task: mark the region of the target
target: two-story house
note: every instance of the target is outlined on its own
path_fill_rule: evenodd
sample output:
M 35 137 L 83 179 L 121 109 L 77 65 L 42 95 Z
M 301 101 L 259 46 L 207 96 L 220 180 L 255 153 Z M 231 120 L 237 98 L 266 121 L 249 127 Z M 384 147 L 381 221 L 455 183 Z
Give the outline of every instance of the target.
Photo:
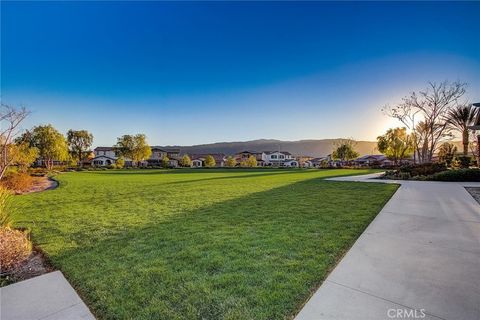
M 153 146 L 151 147 L 152 153 L 150 157 L 147 161 L 149 165 L 162 165 L 163 162 L 162 162 L 165 157 L 169 158 L 169 162 L 168 166 L 171 167 L 178 167 L 180 158 L 180 149 L 176 148 L 168 148 L 157 146 Z
M 151 147 L 152 153 L 149 159 L 142 164 L 145 165 L 163 165 L 162 161 L 165 156 L 169 158 L 169 167 L 177 167 L 180 153 L 180 149 L 172 148 L 164 148 L 162 147 L 155 146 Z M 94 149 L 94 153 L 95 157 L 91 160 L 92 165 L 97 166 L 108 166 L 114 164 L 118 157 L 115 152 L 115 147 L 98 147 Z M 127 166 L 132 165 L 131 159 L 125 159 L 125 163 Z
M 115 164 L 117 157 L 115 153 L 115 149 L 112 147 L 98 147 L 94 149 L 94 153 L 95 157 L 91 160 L 92 165 L 97 166 L 107 166 L 113 164 Z
M 298 167 L 299 165 L 298 161 L 295 158 L 290 152 L 284 151 L 265 151 L 264 154 L 264 159 L 265 165 L 269 166 L 288 167 Z
M 254 156 L 257 161 L 257 166 L 264 166 L 265 164 L 265 154 L 264 152 L 252 151 L 241 151 L 243 152 L 236 153 L 234 157 L 237 162 L 237 163 L 241 163 L 242 161 L 246 161 L 250 156 Z

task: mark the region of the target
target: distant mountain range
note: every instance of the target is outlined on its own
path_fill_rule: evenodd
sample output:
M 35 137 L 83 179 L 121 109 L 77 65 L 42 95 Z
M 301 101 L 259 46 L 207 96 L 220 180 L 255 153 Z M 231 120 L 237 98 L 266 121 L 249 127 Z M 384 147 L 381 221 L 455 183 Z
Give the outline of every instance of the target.
M 338 139 L 307 140 L 291 141 L 285 141 L 270 139 L 261 139 L 252 141 L 236 142 L 225 142 L 188 146 L 168 146 L 166 147 L 180 148 L 182 154 L 220 153 L 231 155 L 244 150 L 252 151 L 288 151 L 296 156 L 308 156 L 319 157 L 328 155 L 332 152 L 334 144 Z M 376 142 L 368 141 L 357 141 L 355 148 L 361 155 L 372 154 L 378 154 L 377 146 Z
M 288 151 L 296 156 L 306 156 L 321 157 L 332 153 L 336 141 L 341 139 L 300 140 L 298 141 L 284 141 L 272 139 L 260 139 L 256 140 L 239 142 L 222 142 L 189 146 L 165 146 L 171 148 L 179 148 L 182 154 L 194 154 L 223 153 L 227 155 L 231 155 L 243 151 Z M 376 141 L 356 141 L 355 149 L 360 155 L 375 154 L 379 154 Z M 461 141 L 452 141 L 457 147 L 459 152 L 463 149 Z

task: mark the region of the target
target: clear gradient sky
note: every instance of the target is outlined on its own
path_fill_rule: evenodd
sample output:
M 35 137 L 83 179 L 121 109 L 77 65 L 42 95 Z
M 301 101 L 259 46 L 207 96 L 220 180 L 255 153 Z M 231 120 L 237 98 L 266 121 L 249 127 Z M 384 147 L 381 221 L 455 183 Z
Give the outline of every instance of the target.
M 95 135 L 95 145 L 113 145 L 117 136 L 128 133 L 146 133 L 151 144 L 190 144 L 270 138 L 288 140 L 348 137 L 364 140 L 373 140 L 394 122 L 382 115 L 380 108 L 387 103 L 395 103 L 410 91 L 424 88 L 427 81 L 461 80 L 469 83 L 468 100 L 480 100 L 480 2 L 373 2 L 359 3 L 337 2 L 202 2 L 1 2 L 1 97 L 3 103 L 26 106 L 33 112 L 24 128 L 41 123 L 51 123 L 64 133 L 69 129 L 87 129 Z

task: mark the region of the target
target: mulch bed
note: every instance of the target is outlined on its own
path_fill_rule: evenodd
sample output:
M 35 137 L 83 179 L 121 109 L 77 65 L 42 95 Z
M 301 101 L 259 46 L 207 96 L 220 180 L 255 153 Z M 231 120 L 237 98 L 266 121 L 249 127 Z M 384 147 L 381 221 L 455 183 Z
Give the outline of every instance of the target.
M 41 249 L 33 245 L 31 254 L 25 259 L 8 272 L 4 272 L 0 269 L 0 287 L 8 285 L 17 282 L 35 277 L 55 270 L 49 262 L 41 250 Z M 34 177 L 33 184 L 29 190 L 24 192 L 14 192 L 17 194 L 23 194 L 43 191 L 56 188 L 58 186 L 58 182 L 47 177 Z
M 51 272 L 55 270 L 50 264 L 43 253 L 40 249 L 34 246 L 31 255 L 22 262 L 12 271 L 8 273 L 0 275 L 0 287 L 24 280 L 26 280 L 43 274 Z
M 58 186 L 58 182 L 52 179 L 45 176 L 40 176 L 42 177 L 33 177 L 33 184 L 29 190 L 25 191 L 17 191 L 14 193 L 19 194 L 26 194 L 35 192 L 39 192 L 56 188 Z
M 476 201 L 480 204 L 480 187 L 466 187 L 465 189 L 469 192 Z

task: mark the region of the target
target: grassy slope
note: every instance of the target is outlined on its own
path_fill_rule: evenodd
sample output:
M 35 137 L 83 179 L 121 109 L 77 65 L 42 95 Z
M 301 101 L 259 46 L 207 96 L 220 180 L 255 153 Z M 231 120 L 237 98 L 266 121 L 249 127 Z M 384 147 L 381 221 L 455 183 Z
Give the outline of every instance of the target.
M 397 186 L 376 184 L 321 181 L 323 177 L 367 172 L 343 170 L 289 170 L 243 171 L 229 170 L 173 171 L 149 170 L 145 171 L 113 171 L 70 173 L 59 176 L 60 187 L 56 190 L 16 197 L 18 205 L 17 225 L 32 227 L 34 241 L 42 247 L 54 264 L 64 272 L 99 318 L 112 319 L 280 319 L 293 316 L 341 255 L 355 240 L 394 192 Z

